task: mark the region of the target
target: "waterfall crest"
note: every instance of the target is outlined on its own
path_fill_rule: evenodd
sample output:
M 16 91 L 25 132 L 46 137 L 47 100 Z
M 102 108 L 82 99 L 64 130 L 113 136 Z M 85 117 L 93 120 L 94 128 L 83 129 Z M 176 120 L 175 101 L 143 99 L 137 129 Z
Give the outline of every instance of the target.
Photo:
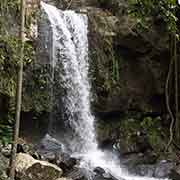
M 64 90 L 65 90 L 62 99 L 64 110 L 63 114 L 65 115 L 64 117 L 70 126 L 74 134 L 74 136 L 68 140 L 73 156 L 80 156 L 82 159 L 81 166 L 89 169 L 90 170 L 95 167 L 99 166 L 103 168 L 114 176 L 119 179 L 128 180 L 154 180 L 154 178 L 142 177 L 133 176 L 128 174 L 120 165 L 118 161 L 115 156 L 109 156 L 110 154 L 101 151 L 98 148 L 95 136 L 94 122 L 95 118 L 93 116 L 91 112 L 90 105 L 90 84 L 88 78 L 89 65 L 88 60 L 88 20 L 87 16 L 82 14 L 78 14 L 73 11 L 62 11 L 48 4 L 42 3 L 42 7 L 48 16 L 51 26 L 53 39 L 52 46 L 51 57 L 52 55 L 52 66 L 56 67 L 57 64 L 61 64 L 60 72 L 61 76 L 60 79 L 60 83 Z

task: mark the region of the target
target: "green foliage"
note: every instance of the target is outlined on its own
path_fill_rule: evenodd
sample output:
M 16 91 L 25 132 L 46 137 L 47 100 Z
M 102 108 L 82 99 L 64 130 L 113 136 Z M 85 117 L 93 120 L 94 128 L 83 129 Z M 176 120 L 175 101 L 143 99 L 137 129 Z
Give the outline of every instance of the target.
M 1 0 L 0 3 L 0 34 L 6 35 L 9 34 L 9 29 L 8 29 L 10 25 L 10 24 L 9 24 L 11 20 L 12 22 L 10 23 L 15 23 L 13 21 L 14 19 L 18 25 L 19 23 L 20 15 L 19 11 L 20 13 L 20 0 Z M 13 24 L 11 24 L 11 26 L 13 26 Z M 13 20 L 12 19 L 9 18 L 13 18 Z
M 1 117 L 0 122 L 0 140 L 2 143 L 6 143 L 10 142 L 12 135 L 12 127 L 14 122 L 15 112 L 15 100 L 17 76 L 18 68 L 19 68 L 20 52 L 21 43 L 18 37 L 18 34 L 20 22 L 20 0 L 1 0 L 0 3 L 0 94 L 8 98 L 6 106 L 8 106 L 7 112 L 2 112 L 7 114 L 6 116 Z M 31 42 L 26 42 L 24 49 L 24 70 L 26 70 L 29 65 L 34 61 L 35 55 L 35 50 Z M 26 28 L 27 30 L 30 24 L 26 24 Z M 25 18 L 30 22 L 29 18 Z
M 6 13 L 4 12 L 9 12 L 11 10 L 20 10 L 20 6 L 19 8 L 20 4 L 20 0 L 1 0 L 0 3 L 1 12 Z
M 51 110 L 52 105 L 51 98 L 51 90 L 52 86 L 49 74 L 50 74 L 50 66 L 48 65 L 42 65 L 38 66 L 37 63 L 35 68 L 33 68 L 30 66 L 28 67 L 30 71 L 28 72 L 27 70 L 27 76 L 25 77 L 26 81 L 24 81 L 23 98 L 23 110 L 25 111 L 32 110 L 36 112 L 41 112 L 45 110 L 47 111 L 47 112 Z
M 150 117 L 145 117 L 147 118 L 144 118 L 140 125 L 144 129 L 148 132 L 148 139 L 150 144 L 155 151 L 156 149 L 156 152 L 162 152 L 165 147 L 166 142 L 164 141 L 163 140 L 164 137 L 163 130 L 161 127 L 160 121 L 161 119 L 159 117 L 155 118 L 154 119 Z
M 0 135 L 1 139 L 0 137 L 0 143 L 5 145 L 11 142 L 12 138 L 11 140 L 12 134 L 12 126 L 5 124 L 0 124 Z
M 19 57 L 18 56 L 17 50 L 19 49 L 18 44 L 18 43 L 14 37 L 4 37 L 0 36 L 0 42 L 1 46 L 0 53 L 0 65 L 1 69 L 0 74 L 0 92 L 7 95 L 11 96 L 15 96 L 16 78 L 15 74 L 17 73 L 16 68 L 17 70 L 17 65 Z
M 176 29 L 176 25 L 177 17 L 175 16 L 176 2 L 175 0 L 158 0 L 160 1 L 154 0 L 128 0 L 128 1 L 131 6 L 130 11 L 129 9 L 129 14 L 138 19 L 138 21 L 139 27 L 143 28 L 148 29 L 151 24 L 149 22 L 147 17 L 153 17 L 156 19 L 160 20 L 160 21 L 165 23 L 168 31 L 170 32 L 174 32 Z
M 132 118 L 128 118 L 128 119 L 122 121 L 120 128 L 121 128 L 121 132 L 123 132 L 123 134 L 121 138 L 125 138 L 129 145 L 137 143 L 139 138 L 140 138 L 138 134 L 142 131 L 144 135 L 147 139 L 149 145 L 153 148 L 155 152 L 160 154 L 164 150 L 166 142 L 161 124 L 161 120 L 160 117 L 154 118 L 149 117 L 145 117 L 145 118 L 141 120 Z
M 153 119 L 150 117 L 145 117 L 141 123 L 140 124 L 143 128 L 147 130 L 152 130 L 150 129 L 158 127 L 159 123 L 158 124 L 158 119 Z
M 0 69 L 1 67 L 0 76 L 0 92 L 3 94 L 13 97 L 15 96 L 16 83 L 17 73 L 19 62 L 20 56 L 19 58 L 20 47 L 21 43 L 20 43 L 19 39 L 13 36 L 1 36 L 0 34 L 0 47 L 1 45 L 0 54 Z M 32 62 L 34 58 L 35 54 L 35 52 L 31 44 L 25 43 L 25 47 L 24 64 L 25 66 Z
M 9 103 L 8 112 L 6 112 L 6 116 L 1 116 L 0 123 L 0 144 L 4 144 L 5 145 L 11 142 L 12 140 L 12 135 L 13 131 L 12 129 L 14 121 L 15 111 L 14 101 L 10 102 Z
M 19 65 L 19 61 L 20 57 L 19 58 L 20 46 L 21 44 L 18 38 L 15 37 L 10 35 L 2 36 L 0 33 L 0 70 L 0 93 L 4 95 L 9 98 L 8 110 L 7 115 L 5 119 L 0 119 L 0 140 L 2 143 L 6 143 L 10 142 L 12 135 L 12 127 L 14 119 L 15 111 L 15 99 L 16 91 L 17 73 Z M 24 62 L 25 68 L 34 60 L 35 56 L 35 51 L 31 44 L 30 45 L 27 41 L 25 44 Z
M 120 77 L 119 76 L 119 59 L 116 57 L 113 45 L 112 39 L 110 38 L 108 39 L 107 37 L 104 41 L 104 48 L 105 52 L 109 55 L 108 56 L 107 58 L 111 59 L 111 64 L 109 64 L 110 77 L 106 77 L 108 78 L 106 79 L 104 85 L 106 86 L 104 87 L 108 87 L 105 89 L 108 89 L 109 85 L 111 86 L 113 82 L 114 83 L 118 82 Z M 111 84 L 109 84 L 110 82 Z
M 136 142 L 137 138 L 136 137 L 137 132 L 139 132 L 141 130 L 139 124 L 136 119 L 132 118 L 130 118 L 123 120 L 123 122 L 121 124 L 120 129 L 122 133 L 121 136 L 120 140 L 121 138 L 126 139 L 125 141 L 127 142 L 127 146 L 133 146 Z

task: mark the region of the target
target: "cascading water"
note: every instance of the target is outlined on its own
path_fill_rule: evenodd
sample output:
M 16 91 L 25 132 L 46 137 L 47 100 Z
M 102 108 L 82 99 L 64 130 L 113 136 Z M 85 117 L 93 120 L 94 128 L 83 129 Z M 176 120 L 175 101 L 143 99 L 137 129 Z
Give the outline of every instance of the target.
M 61 85 L 65 90 L 65 94 L 63 95 L 62 100 L 64 108 L 64 113 L 69 124 L 74 134 L 74 138 L 68 140 L 71 151 L 74 156 L 80 156 L 82 159 L 80 165 L 90 170 L 98 166 L 103 168 L 114 176 L 119 179 L 132 180 L 154 180 L 154 178 L 144 177 L 139 177 L 128 174 L 119 164 L 117 159 L 113 156 L 109 156 L 109 154 L 101 151 L 98 148 L 95 136 L 94 122 L 94 118 L 91 113 L 90 106 L 90 84 L 88 80 L 88 70 L 89 66 L 88 61 L 88 40 L 87 36 L 88 30 L 88 19 L 86 15 L 82 14 L 78 14 L 73 11 L 62 11 L 48 4 L 42 3 L 42 7 L 48 16 L 51 26 L 53 39 L 52 46 L 52 66 L 55 67 L 59 62 L 61 65 L 61 77 L 60 81 Z
M 72 151 L 82 152 L 86 152 L 87 150 L 92 148 L 97 149 L 94 135 L 93 122 L 94 118 L 92 116 L 90 112 L 89 92 L 89 84 L 87 80 L 88 68 L 88 59 L 87 54 L 88 56 L 87 23 L 87 17 L 84 15 L 79 15 L 72 11 L 67 11 L 65 12 L 57 10 L 55 7 L 42 3 L 42 5 L 46 11 L 50 20 L 53 31 L 53 46 L 52 55 L 53 59 L 52 66 L 54 67 L 61 60 L 61 68 L 62 72 L 61 77 L 61 83 L 66 92 L 63 98 L 63 102 L 65 113 L 72 128 L 75 132 L 78 139 L 78 143 L 75 137 L 71 143 Z

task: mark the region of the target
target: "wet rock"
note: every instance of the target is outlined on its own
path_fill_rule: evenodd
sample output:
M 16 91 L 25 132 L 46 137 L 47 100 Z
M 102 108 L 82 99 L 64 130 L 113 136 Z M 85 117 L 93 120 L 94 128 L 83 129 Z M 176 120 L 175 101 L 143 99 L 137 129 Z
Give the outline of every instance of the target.
M 21 153 L 27 153 L 31 151 L 31 149 L 30 145 L 26 144 L 17 144 L 17 153 L 23 152 Z
M 55 180 L 73 180 L 70 178 L 62 177 L 57 179 Z
M 61 142 L 60 142 L 56 139 L 52 137 L 48 134 L 43 138 L 43 140 L 41 142 L 41 147 L 48 151 L 60 151 L 58 150 L 62 149 L 62 145 Z
M 57 165 L 61 168 L 62 168 L 64 172 L 66 172 L 73 168 L 77 161 L 76 159 L 72 157 L 67 153 L 64 152 L 64 150 L 63 146 L 59 141 L 54 138 L 53 139 L 50 135 L 46 135 L 42 141 L 41 141 L 40 145 L 38 145 L 37 149 L 37 153 L 42 157 L 40 158 L 51 163 L 53 163 Z
M 62 149 L 62 144 L 56 139 L 52 137 L 48 134 L 46 134 L 46 136 L 42 139 L 41 143 L 41 147 L 48 151 L 57 151 L 61 149 Z
M 109 173 L 104 173 L 102 174 L 95 174 L 94 179 L 97 180 L 126 180 L 122 178 L 118 178 L 118 179 L 113 176 Z
M 42 154 L 41 156 L 36 150 L 35 152 L 31 152 L 30 154 L 34 159 L 39 160 L 43 160 Z
M 154 176 L 158 178 L 163 178 L 168 177 L 172 170 L 173 170 L 174 166 L 174 164 L 170 162 L 162 161 L 160 162 L 156 165 L 155 173 L 154 171 Z
M 57 162 L 56 161 L 56 156 L 54 152 L 46 152 L 48 153 L 44 153 L 42 158 L 47 161 L 53 163 Z
M 78 160 L 74 158 L 69 155 L 70 154 L 65 153 L 61 153 L 56 156 L 57 160 L 56 158 L 56 163 L 59 167 L 63 169 L 64 172 L 66 172 L 70 170 L 76 165 L 77 161 Z
M 154 175 L 155 170 L 155 166 L 153 165 L 138 165 L 138 166 L 134 168 L 134 173 L 141 176 L 148 176 L 153 177 Z
M 42 140 L 39 146 L 38 147 L 39 150 L 43 152 L 43 151 L 46 152 L 57 152 L 62 151 L 62 147 L 63 149 L 61 142 L 60 142 L 56 139 L 47 134 Z
M 171 170 L 170 175 L 169 173 L 169 178 L 173 180 L 179 180 L 180 178 L 180 165 L 178 165 L 178 166 Z
M 170 162 L 162 161 L 159 162 L 155 164 L 140 164 L 140 161 L 139 163 L 138 161 L 139 164 L 135 165 L 130 168 L 130 172 L 141 176 L 147 176 L 159 178 L 165 178 L 169 177 L 169 176 L 171 173 L 174 167 L 174 164 Z
M 150 154 L 136 153 L 131 153 L 133 154 L 128 154 L 124 156 L 121 156 L 121 163 L 127 167 L 128 167 L 129 170 L 134 173 L 134 172 L 138 167 L 139 169 L 138 165 L 151 164 L 155 164 L 156 162 L 156 156 L 152 155 L 154 154 L 148 153 Z
M 97 180 L 118 180 L 117 178 L 113 177 L 110 173 L 105 172 L 105 170 L 104 169 L 100 167 L 96 167 L 93 171 L 95 174 L 94 175 L 94 179 Z M 125 180 L 123 179 L 119 179 L 120 180 Z
M 70 171 L 67 173 L 65 173 L 65 176 L 73 180 L 88 180 L 88 177 L 90 177 L 92 173 L 87 172 L 87 170 L 82 168 L 78 168 L 76 167 L 74 168 Z
M 179 180 L 180 178 L 180 174 L 178 173 L 174 170 L 170 173 L 170 176 L 169 177 L 173 180 Z
M 27 154 L 21 153 L 19 153 L 16 158 L 16 172 L 17 178 L 21 179 L 22 180 L 35 180 L 33 179 L 40 180 L 56 180 L 56 179 L 61 177 L 63 172 L 62 171 L 59 167 L 50 163 L 49 162 L 36 160 L 31 156 Z
M 105 170 L 104 169 L 100 167 L 96 167 L 93 171 L 97 174 L 101 174 L 101 175 L 105 173 Z
M 72 157 L 67 153 L 61 152 L 39 152 L 42 160 L 44 160 L 57 165 L 58 166 L 65 172 L 69 171 L 70 170 L 76 165 L 77 161 L 77 159 Z

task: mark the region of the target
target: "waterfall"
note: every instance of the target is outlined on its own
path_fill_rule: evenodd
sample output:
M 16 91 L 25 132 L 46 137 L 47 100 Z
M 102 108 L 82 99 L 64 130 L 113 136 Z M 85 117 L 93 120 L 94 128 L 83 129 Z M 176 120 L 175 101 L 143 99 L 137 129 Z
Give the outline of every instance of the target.
M 95 167 L 101 167 L 114 176 L 119 179 L 128 180 L 154 180 L 154 178 L 144 177 L 139 177 L 128 174 L 120 165 L 119 161 L 115 156 L 100 150 L 98 148 L 95 135 L 94 122 L 95 118 L 93 116 L 91 112 L 90 105 L 90 84 L 88 78 L 89 65 L 88 60 L 88 39 L 87 35 L 88 31 L 88 17 L 84 14 L 79 14 L 69 10 L 65 11 L 58 10 L 57 8 L 47 4 L 41 3 L 42 7 L 48 16 L 50 23 L 52 31 L 52 39 L 53 39 L 51 52 L 52 62 L 51 61 L 53 68 L 60 66 L 59 73 L 60 73 L 59 80 L 60 85 L 64 89 L 64 93 L 62 98 L 64 114 L 64 119 L 68 124 L 71 128 L 71 130 L 74 134 L 74 136 L 68 139 L 68 144 L 71 151 L 74 156 L 78 156 L 82 158 L 81 162 L 81 166 L 90 170 Z
M 88 23 L 87 16 L 78 14 L 72 11 L 61 11 L 52 6 L 42 3 L 45 10 L 48 15 L 53 30 L 52 34 L 53 38 L 52 57 L 52 65 L 54 68 L 57 64 L 61 64 L 61 84 L 66 93 L 63 95 L 62 99 L 66 116 L 70 125 L 76 134 L 76 138 L 71 139 L 71 146 L 73 151 L 81 152 L 85 152 L 90 148 L 97 149 L 97 144 L 95 140 L 94 133 L 94 129 L 93 124 L 94 118 L 90 112 L 90 101 L 89 103 L 90 95 L 90 89 L 88 80 L 88 48 L 87 29 Z

